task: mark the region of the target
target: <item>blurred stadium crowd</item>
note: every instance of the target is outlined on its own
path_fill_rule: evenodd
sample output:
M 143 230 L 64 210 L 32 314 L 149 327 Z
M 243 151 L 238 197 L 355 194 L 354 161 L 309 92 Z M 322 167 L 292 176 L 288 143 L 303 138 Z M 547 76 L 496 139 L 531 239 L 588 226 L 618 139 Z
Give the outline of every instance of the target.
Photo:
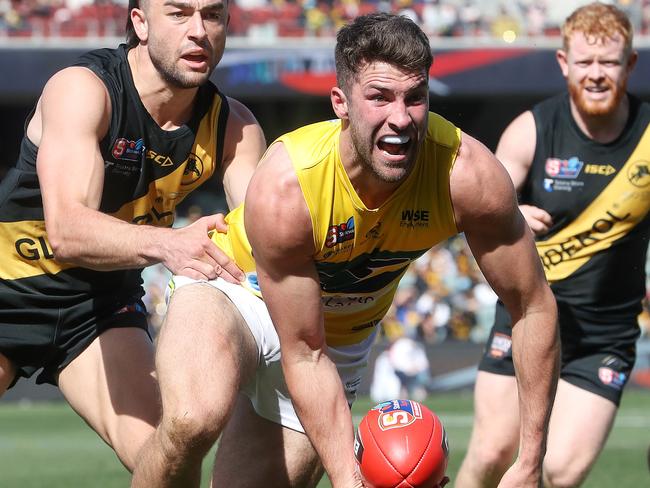
M 271 39 L 289 37 L 331 37 L 342 24 L 358 15 L 374 11 L 393 11 L 411 17 L 432 37 L 452 37 L 467 36 L 503 39 L 510 42 L 518 37 L 559 36 L 559 26 L 570 11 L 579 4 L 580 0 L 232 0 L 230 34 L 253 39 Z M 123 36 L 128 0 L 0 0 L 0 37 L 116 37 Z M 616 0 L 611 2 L 625 10 L 633 21 L 636 34 L 650 35 L 650 0 Z

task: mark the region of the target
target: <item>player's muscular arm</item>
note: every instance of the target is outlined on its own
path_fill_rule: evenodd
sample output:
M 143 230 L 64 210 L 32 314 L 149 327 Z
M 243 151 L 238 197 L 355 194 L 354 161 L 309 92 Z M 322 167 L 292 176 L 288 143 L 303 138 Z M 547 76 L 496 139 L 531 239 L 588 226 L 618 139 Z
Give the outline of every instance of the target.
M 464 231 L 471 249 L 485 277 L 507 307 L 513 319 L 513 352 L 520 402 L 520 447 L 518 460 L 505 476 L 500 486 L 537 487 L 540 480 L 547 426 L 557 382 L 559 358 L 556 304 L 545 278 L 532 238 L 521 215 L 517 210 L 514 188 L 507 174 L 485 147 L 463 134 L 463 142 L 451 176 L 451 192 L 459 230 Z
M 57 259 L 93 269 L 103 270 L 137 268 L 162 261 L 172 272 L 198 278 L 215 278 L 215 247 L 207 237 L 207 231 L 217 225 L 214 217 L 201 219 L 188 228 L 176 230 L 132 225 L 98 211 L 102 196 L 104 180 L 104 162 L 98 144 L 108 131 L 111 109 L 109 96 L 102 82 L 89 70 L 77 67 L 64 70 L 55 75 L 47 84 L 39 102 L 38 111 L 28 129 L 28 134 L 38 146 L 37 170 L 42 191 L 46 226 L 49 239 Z
M 503 133 L 497 146 L 496 155 L 508 172 L 518 192 L 522 190 L 533 160 L 536 146 L 536 127 L 534 117 L 531 111 L 526 111 L 513 120 Z M 547 233 L 552 223 L 552 217 L 544 210 L 535 206 L 523 204 L 520 209 L 532 231 L 537 235 Z
M 232 209 L 240 205 L 244 200 L 248 184 L 259 161 L 266 147 L 265 137 L 259 124 L 251 112 L 237 100 L 229 98 L 230 111 L 225 138 L 224 159 L 222 167 L 223 184 L 229 208 Z
M 319 280 L 313 260 L 314 246 L 311 221 L 298 183 L 285 150 L 281 145 L 275 145 L 271 149 L 253 177 L 247 194 L 245 215 L 246 231 L 252 245 L 261 289 L 281 342 L 283 371 L 295 409 L 335 488 L 349 488 L 362 485 L 357 477 L 353 449 L 353 427 L 351 415 L 335 365 L 327 356 Z

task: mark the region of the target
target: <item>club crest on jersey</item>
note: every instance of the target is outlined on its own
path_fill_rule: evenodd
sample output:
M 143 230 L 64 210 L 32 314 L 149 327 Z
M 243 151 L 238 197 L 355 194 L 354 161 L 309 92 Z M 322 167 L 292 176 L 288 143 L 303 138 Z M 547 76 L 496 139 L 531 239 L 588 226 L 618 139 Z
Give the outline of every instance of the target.
M 382 413 L 378 417 L 378 426 L 383 431 L 404 427 L 412 424 L 417 420 L 422 419 L 422 413 L 420 405 L 409 400 L 391 400 L 393 401 L 384 402 L 374 407 L 373 410 L 378 410 Z
M 546 159 L 545 170 L 547 175 L 554 178 L 569 179 L 574 179 L 579 175 L 584 163 L 574 156 L 568 159 L 550 158 Z
M 114 143 L 111 153 L 114 158 L 129 161 L 138 161 L 144 149 L 144 142 L 141 138 L 136 141 L 129 140 L 125 138 L 118 138 Z
M 355 226 L 354 217 L 350 217 L 345 223 L 343 223 L 329 227 L 325 243 L 326 247 L 330 248 L 347 241 L 355 239 Z
M 650 184 L 650 162 L 641 160 L 633 163 L 628 170 L 627 175 L 628 179 L 632 185 L 641 188 L 645 187 Z
M 181 181 L 181 185 L 184 186 L 190 185 L 200 179 L 203 173 L 204 169 L 204 164 L 200 157 L 191 152 L 186 161 L 185 160 L 186 165 L 184 169 L 183 176 Z

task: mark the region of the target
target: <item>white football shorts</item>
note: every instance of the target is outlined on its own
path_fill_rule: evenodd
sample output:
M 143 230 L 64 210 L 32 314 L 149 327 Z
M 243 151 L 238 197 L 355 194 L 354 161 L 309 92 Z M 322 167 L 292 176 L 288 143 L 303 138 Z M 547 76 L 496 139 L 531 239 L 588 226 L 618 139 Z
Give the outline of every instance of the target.
M 173 276 L 173 286 L 168 287 L 167 300 L 169 300 L 169 291 L 193 283 L 206 283 L 220 290 L 232 301 L 243 317 L 255 339 L 260 354 L 256 376 L 241 390 L 249 397 L 256 412 L 262 417 L 286 427 L 304 433 L 303 428 L 293 407 L 284 378 L 280 362 L 280 341 L 264 302 L 241 286 L 230 283 L 220 278 L 210 281 L 193 279 L 181 276 Z M 367 366 L 370 349 L 374 342 L 376 333 L 376 331 L 363 341 L 349 346 L 329 347 L 329 356 L 336 366 L 344 388 L 348 404 L 352 405 L 363 374 Z

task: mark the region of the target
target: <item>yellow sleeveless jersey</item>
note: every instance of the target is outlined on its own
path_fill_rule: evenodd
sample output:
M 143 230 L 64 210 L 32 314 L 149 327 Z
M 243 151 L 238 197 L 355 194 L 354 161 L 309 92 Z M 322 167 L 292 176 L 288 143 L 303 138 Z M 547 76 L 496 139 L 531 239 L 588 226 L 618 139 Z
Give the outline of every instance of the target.
M 449 177 L 460 142 L 460 130 L 438 115 L 430 113 L 427 135 L 413 171 L 391 197 L 377 209 L 368 209 L 356 193 L 341 163 L 338 144 L 341 125 L 339 120 L 322 122 L 307 126 L 282 136 L 277 140 L 284 144 L 293 163 L 311 217 L 315 250 L 314 259 L 321 285 L 327 343 L 333 346 L 354 344 L 368 337 L 388 310 L 400 280 L 410 263 L 436 244 L 457 233 L 449 190 Z M 261 297 L 250 246 L 245 234 L 243 219 L 244 211 L 242 205 L 228 214 L 229 234 L 213 234 L 213 240 L 238 263 L 247 275 L 246 288 Z

